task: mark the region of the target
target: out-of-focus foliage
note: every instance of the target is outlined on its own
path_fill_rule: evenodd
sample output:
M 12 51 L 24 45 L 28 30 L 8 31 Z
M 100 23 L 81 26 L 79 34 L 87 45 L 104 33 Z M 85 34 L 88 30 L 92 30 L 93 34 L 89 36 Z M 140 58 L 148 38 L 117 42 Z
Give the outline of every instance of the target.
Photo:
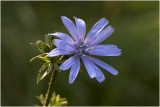
M 55 95 L 57 94 L 53 93 L 49 103 L 48 105 L 49 107 L 56 106 L 62 106 L 67 105 L 67 101 L 66 98 L 61 98 L 60 95 Z M 40 100 L 41 104 L 43 104 L 45 100 L 45 96 L 44 98 L 43 94 L 39 95 L 41 96 L 35 96 Z M 38 106 L 40 105 L 36 105 L 34 106 Z
M 117 57 L 98 57 L 118 70 L 119 72 L 118 76 L 115 76 L 102 69 L 105 76 L 106 80 L 100 84 L 95 79 L 90 79 L 86 70 L 83 64 L 81 64 L 81 70 L 73 84 L 69 85 L 68 83 L 69 77 L 69 71 L 64 71 L 58 74 L 57 77 L 55 88 L 56 93 L 61 95 L 61 97 L 67 98 L 68 105 L 91 106 L 102 106 L 100 105 L 109 106 L 153 106 L 159 104 L 159 27 L 159 1 L 99 1 L 72 1 L 68 2 L 60 1 L 33 1 L 13 1 L 2 1 L 1 4 L 1 77 L 1 102 L 3 106 L 31 106 L 35 104 L 41 105 L 40 103 L 35 97 L 42 93 L 45 94 L 48 86 L 49 77 L 48 74 L 42 82 L 37 85 L 36 78 L 41 64 L 36 60 L 30 63 L 30 59 L 35 56 L 39 55 L 39 51 L 32 47 L 29 43 L 33 43 L 37 40 L 43 40 L 46 33 L 63 32 L 69 34 L 62 22 L 60 16 L 66 16 L 74 21 L 73 15 L 74 16 L 81 18 L 86 22 L 88 32 L 95 23 L 98 20 L 103 17 L 107 18 L 110 22 L 109 24 L 115 28 L 115 32 L 101 44 L 116 44 L 122 51 L 122 55 Z M 46 45 L 44 45 L 45 49 L 49 51 Z

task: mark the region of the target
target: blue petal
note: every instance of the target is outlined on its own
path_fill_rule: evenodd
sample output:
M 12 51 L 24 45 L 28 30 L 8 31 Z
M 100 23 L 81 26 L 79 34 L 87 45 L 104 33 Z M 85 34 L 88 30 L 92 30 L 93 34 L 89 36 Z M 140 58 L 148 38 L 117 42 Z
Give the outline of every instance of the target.
M 103 18 L 99 20 L 92 28 L 87 35 L 84 41 L 84 44 L 87 44 L 92 41 L 97 34 L 110 22 L 105 18 Z
M 87 70 L 90 77 L 91 78 L 92 78 L 96 77 L 96 73 L 94 69 L 90 63 L 90 61 L 85 58 L 86 57 L 80 56 Z
M 90 50 L 91 52 L 90 53 L 91 55 L 104 56 L 117 56 L 121 55 L 121 49 L 120 49 L 115 45 L 97 45 L 93 47 L 89 47 L 92 48 Z
M 101 82 L 105 79 L 104 75 L 100 69 L 94 64 L 89 60 L 85 57 L 87 56 L 81 56 L 81 58 L 89 74 L 91 78 L 95 78 L 94 77 L 100 82 Z
M 56 48 L 52 50 L 46 57 L 52 57 L 60 55 L 69 55 L 74 53 L 70 51 L 65 51 L 58 48 Z
M 71 35 L 75 40 L 78 44 L 79 42 L 79 41 L 77 29 L 74 24 L 71 20 L 64 16 L 62 16 L 61 18 L 63 22 L 63 23 L 68 30 Z
M 74 44 L 75 43 L 73 39 L 68 35 L 64 33 L 58 32 L 56 33 L 50 33 L 47 35 L 53 35 L 60 38 L 61 39 L 71 44 Z
M 111 66 L 100 60 L 96 58 L 89 56 L 86 57 L 94 63 L 106 70 L 113 74 L 113 75 L 117 75 L 118 73 L 118 71 Z
M 80 45 L 83 41 L 86 33 L 86 25 L 84 21 L 82 19 L 74 17 L 75 19 L 76 25 L 78 32 L 79 39 Z
M 60 65 L 59 69 L 63 70 L 67 70 L 68 69 L 74 64 L 77 57 L 77 54 L 74 55 L 68 59 Z
M 98 44 L 103 41 L 108 37 L 114 32 L 114 28 L 110 26 L 107 27 L 103 30 L 97 35 L 96 36 L 94 40 L 90 43 L 90 45 L 94 45 Z
M 72 66 L 69 77 L 69 84 L 73 83 L 73 82 L 77 76 L 80 68 L 80 60 L 78 56 L 75 62 Z
M 91 62 L 92 67 L 95 69 L 96 74 L 96 78 L 100 83 L 105 80 L 105 77 L 101 70 L 94 64 Z
M 70 44 L 69 43 L 62 40 L 56 39 L 54 39 L 54 45 L 58 47 L 59 49 L 69 51 L 75 51 L 75 49 L 76 49 L 74 45 Z

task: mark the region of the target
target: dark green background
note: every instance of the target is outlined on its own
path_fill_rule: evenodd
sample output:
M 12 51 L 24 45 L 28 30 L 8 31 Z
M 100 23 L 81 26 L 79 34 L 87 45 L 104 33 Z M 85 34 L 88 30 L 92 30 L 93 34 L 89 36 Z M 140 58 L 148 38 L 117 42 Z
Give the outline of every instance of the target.
M 160 104 L 159 103 L 159 54 L 159 2 L 145 1 L 141 2 L 135 1 L 131 2 L 127 1 L 113 2 L 107 1 L 95 2 L 64 2 L 60 1 L 42 2 L 24 2 L 20 1 L 16 2 L 1 2 L 1 25 L 2 29 L 1 36 L 1 49 L 2 53 L 1 58 L 2 67 L 1 71 L 1 91 L 2 105 L 15 106 L 21 105 L 26 105 L 28 106 L 41 103 L 34 97 L 46 92 L 49 79 L 49 75 L 37 85 L 36 80 L 39 68 L 42 65 L 37 61 L 30 63 L 29 60 L 40 53 L 28 43 L 34 42 L 39 39 L 43 40 L 46 33 L 53 33 L 56 31 L 63 32 L 69 34 L 62 22 L 60 16 L 66 16 L 74 21 L 73 16 L 79 17 L 85 21 L 87 26 L 87 33 L 91 28 L 99 19 L 104 17 L 109 20 L 111 25 L 115 28 L 115 32 L 101 44 L 116 44 L 122 51 L 122 55 L 117 57 L 97 57 L 111 65 L 119 71 L 118 76 L 112 75 L 106 71 L 102 70 L 106 78 L 105 82 L 99 83 L 94 79 L 90 79 L 88 74 L 84 68 L 79 74 L 74 83 L 70 85 L 68 84 L 69 76 L 69 71 L 60 72 L 57 78 L 56 88 L 56 92 L 62 96 L 68 98 L 68 105 L 87 105 L 91 106 L 95 105 L 114 106 L 124 106 L 149 105 L 151 106 Z

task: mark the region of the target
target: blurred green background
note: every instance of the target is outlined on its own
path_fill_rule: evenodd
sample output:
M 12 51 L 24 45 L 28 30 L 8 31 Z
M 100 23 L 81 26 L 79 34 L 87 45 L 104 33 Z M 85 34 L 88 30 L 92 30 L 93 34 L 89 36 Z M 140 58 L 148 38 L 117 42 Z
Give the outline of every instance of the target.
M 85 21 L 87 26 L 87 33 L 91 28 L 99 19 L 104 17 L 109 20 L 111 25 L 115 28 L 115 32 L 109 37 L 101 44 L 116 44 L 122 51 L 122 55 L 117 57 L 97 57 L 111 65 L 119 71 L 119 75 L 115 76 L 102 69 L 105 76 L 106 80 L 100 84 L 94 79 L 90 79 L 85 67 L 79 74 L 74 83 L 70 85 L 68 84 L 69 76 L 69 72 L 65 71 L 58 74 L 56 86 L 56 93 L 61 95 L 61 97 L 66 97 L 68 101 L 68 105 L 93 106 L 102 106 L 100 105 L 109 106 L 145 106 L 149 105 L 150 106 L 159 105 L 159 38 L 159 1 L 145 1 L 141 2 L 137 1 L 122 1 L 118 2 L 104 1 L 99 2 L 95 1 L 86 2 L 82 1 L 72 2 L 74 1 L 66 2 L 62 1 L 34 2 L 17 1 L 12 2 L 6 1 L 1 2 L 1 37 L 2 41 L 1 42 L 1 61 L 2 65 L 1 72 L 1 101 L 2 105 L 13 106 L 23 106 L 21 105 L 31 106 L 35 104 L 40 104 L 39 100 L 34 97 L 46 93 L 50 76 L 47 77 L 37 85 L 36 80 L 39 68 L 41 65 L 39 61 L 34 61 L 30 64 L 29 60 L 40 53 L 28 43 L 35 42 L 39 39 L 43 40 L 46 33 L 53 33 L 56 31 L 63 32 L 69 34 L 62 22 L 60 16 L 66 16 L 74 21 L 73 16 L 79 17 Z

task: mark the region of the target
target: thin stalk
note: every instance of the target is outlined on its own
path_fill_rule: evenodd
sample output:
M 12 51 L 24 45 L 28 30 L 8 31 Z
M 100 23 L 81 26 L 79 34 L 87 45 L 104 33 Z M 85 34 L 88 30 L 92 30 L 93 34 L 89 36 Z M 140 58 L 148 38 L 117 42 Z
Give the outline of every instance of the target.
M 45 99 L 43 106 L 44 107 L 48 106 L 49 102 L 50 102 L 50 98 L 53 92 L 54 92 L 55 82 L 58 71 L 57 71 L 54 69 L 53 68 L 52 74 L 50 80 L 48 84 L 49 85 L 48 88 Z
M 51 96 L 54 91 L 56 81 L 56 77 L 58 73 L 59 72 L 55 69 L 53 69 L 50 80 L 48 84 L 48 88 L 45 99 L 43 106 L 44 107 L 48 106 L 48 105 L 50 101 Z M 62 60 L 64 56 L 62 56 L 58 59 L 61 60 Z

